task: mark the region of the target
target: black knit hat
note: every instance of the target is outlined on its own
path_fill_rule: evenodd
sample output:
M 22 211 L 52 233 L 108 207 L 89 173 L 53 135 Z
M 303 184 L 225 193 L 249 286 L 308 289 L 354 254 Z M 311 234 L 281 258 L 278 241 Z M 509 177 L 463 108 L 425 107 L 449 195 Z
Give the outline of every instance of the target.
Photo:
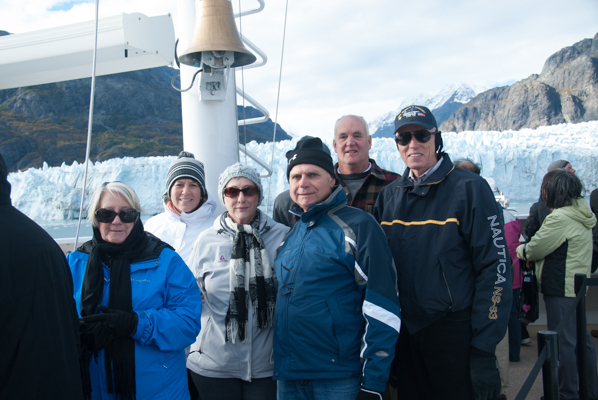
M 333 163 L 330 154 L 324 151 L 323 147 L 323 143 L 320 138 L 307 138 L 298 141 L 295 149 L 291 150 L 286 153 L 286 157 L 288 161 L 287 172 L 287 179 L 289 179 L 290 173 L 294 166 L 300 164 L 312 164 L 321 167 L 329 173 L 331 177 L 335 177 Z
M 166 195 L 169 196 L 171 188 L 175 181 L 182 178 L 189 178 L 198 182 L 202 192 L 202 196 L 206 198 L 205 179 L 204 166 L 202 162 L 196 160 L 193 154 L 185 151 L 181 151 L 178 156 L 171 164 L 168 171 L 166 182 Z

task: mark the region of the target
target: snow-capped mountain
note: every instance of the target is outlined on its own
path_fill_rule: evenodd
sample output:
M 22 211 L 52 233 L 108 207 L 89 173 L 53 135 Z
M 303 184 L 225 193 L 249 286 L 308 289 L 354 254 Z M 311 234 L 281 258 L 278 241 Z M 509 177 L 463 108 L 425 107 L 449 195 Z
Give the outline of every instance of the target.
M 392 137 L 394 130 L 394 119 L 401 109 L 411 104 L 423 105 L 427 107 L 433 112 L 438 124 L 438 126 L 463 104 L 468 102 L 479 93 L 486 89 L 479 87 L 474 88 L 464 83 L 453 84 L 447 85 L 435 95 L 422 94 L 409 98 L 403 99 L 397 109 L 382 115 L 374 119 L 370 122 L 368 127 L 371 135 L 378 137 Z

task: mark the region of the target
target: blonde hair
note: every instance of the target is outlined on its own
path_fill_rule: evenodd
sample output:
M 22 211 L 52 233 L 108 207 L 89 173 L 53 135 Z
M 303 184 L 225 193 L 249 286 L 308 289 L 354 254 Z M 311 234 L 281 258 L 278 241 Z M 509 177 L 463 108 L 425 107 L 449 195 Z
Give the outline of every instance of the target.
M 140 212 L 142 211 L 139 199 L 137 195 L 133 189 L 124 183 L 119 181 L 115 181 L 113 182 L 105 182 L 94 194 L 92 198 L 87 217 L 92 224 L 93 227 L 99 227 L 99 223 L 95 214 L 99 207 L 103 193 L 109 192 L 113 195 L 122 197 L 132 208 Z

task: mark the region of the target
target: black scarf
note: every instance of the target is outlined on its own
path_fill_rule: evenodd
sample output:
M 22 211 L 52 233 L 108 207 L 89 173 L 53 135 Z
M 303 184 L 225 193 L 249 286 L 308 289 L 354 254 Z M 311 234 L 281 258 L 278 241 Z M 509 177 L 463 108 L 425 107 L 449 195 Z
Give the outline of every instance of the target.
M 230 290 L 229 307 L 225 320 L 226 330 L 226 340 L 234 343 L 237 339 L 244 343 L 247 342 L 248 300 L 250 296 L 253 307 L 254 325 L 262 329 L 273 327 L 276 296 L 274 288 L 274 277 L 262 237 L 270 228 L 266 224 L 260 232 L 260 212 L 258 211 L 250 224 L 245 225 L 236 223 L 228 216 L 228 212 L 222 213 L 221 226 L 233 233 L 233 244 L 229 266 L 230 270 L 229 281 Z
M 103 295 L 104 281 L 103 261 L 110 269 L 110 283 L 108 308 L 115 310 L 132 311 L 132 293 L 130 275 L 130 263 L 142 255 L 148 244 L 148 238 L 144 230 L 142 222 L 138 219 L 128 236 L 122 244 L 115 244 L 107 242 L 102 239 L 98 228 L 93 227 L 92 249 L 90 253 L 82 286 L 81 297 L 81 316 L 87 316 L 96 314 Z M 135 353 L 134 340 L 130 338 L 116 338 L 104 350 L 107 380 L 109 393 L 115 392 L 117 399 L 129 400 L 134 399 L 136 394 L 135 377 Z

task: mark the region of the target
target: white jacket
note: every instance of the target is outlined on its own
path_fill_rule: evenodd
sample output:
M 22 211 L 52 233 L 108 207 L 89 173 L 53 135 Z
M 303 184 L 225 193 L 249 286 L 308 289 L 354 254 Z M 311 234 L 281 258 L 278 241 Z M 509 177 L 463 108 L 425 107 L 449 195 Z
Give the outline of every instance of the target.
M 200 208 L 189 214 L 184 212 L 179 216 L 170 210 L 164 205 L 165 211 L 149 219 L 144 225 L 145 230 L 153 234 L 163 241 L 172 246 L 189 267 L 190 256 L 195 242 L 200 233 L 211 226 L 215 218 L 214 214 L 217 204 L 208 192 L 208 199 Z
M 230 231 L 222 229 L 220 215 L 215 221 L 212 227 L 201 233 L 195 245 L 189 266 L 194 274 L 201 291 L 203 304 L 201 319 L 201 330 L 195 343 L 191 345 L 191 351 L 187 360 L 187 368 L 203 376 L 215 378 L 233 378 L 248 381 L 261 378 L 272 377 L 273 371 L 272 344 L 274 328 L 261 329 L 253 325 L 253 312 L 248 312 L 248 342 L 244 343 L 238 341 L 234 343 L 225 341 L 225 319 L 229 304 L 230 290 L 229 277 L 230 271 L 229 267 L 233 242 L 233 237 Z M 274 261 L 277 251 L 289 228 L 276 222 L 260 210 L 260 232 L 266 224 L 271 228 L 262 236 L 274 277 Z M 253 309 L 249 304 L 248 310 Z

